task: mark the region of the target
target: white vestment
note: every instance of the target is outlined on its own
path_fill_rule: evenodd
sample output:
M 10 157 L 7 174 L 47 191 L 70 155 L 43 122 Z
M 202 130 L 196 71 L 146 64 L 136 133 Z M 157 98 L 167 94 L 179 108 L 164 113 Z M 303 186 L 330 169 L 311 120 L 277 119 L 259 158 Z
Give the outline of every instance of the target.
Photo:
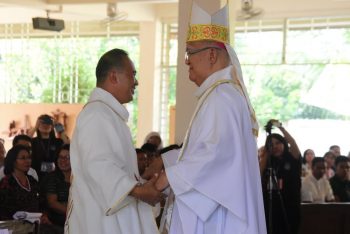
M 126 123 L 128 116 L 128 111 L 111 94 L 100 88 L 94 88 L 88 103 L 78 116 L 70 150 L 72 173 L 73 178 L 70 193 L 65 231 L 66 234 L 151 234 L 159 233 L 152 213 L 151 206 L 128 195 L 137 183 L 139 176 L 136 153 L 132 143 L 130 131 Z
M 187 147 L 185 147 L 182 158 L 175 164 L 163 156 L 166 173 L 171 187 L 175 195 L 175 201 L 170 226 L 170 234 L 266 234 L 266 227 L 261 186 L 261 182 L 258 161 L 256 141 L 252 131 L 252 123 L 247 103 L 240 90 L 231 83 L 221 83 L 219 82 L 224 80 L 231 80 L 231 74 L 232 65 L 209 76 L 198 89 L 196 96 L 201 97 L 202 94 L 216 83 L 220 84 L 207 96 L 192 123 L 190 130 Z

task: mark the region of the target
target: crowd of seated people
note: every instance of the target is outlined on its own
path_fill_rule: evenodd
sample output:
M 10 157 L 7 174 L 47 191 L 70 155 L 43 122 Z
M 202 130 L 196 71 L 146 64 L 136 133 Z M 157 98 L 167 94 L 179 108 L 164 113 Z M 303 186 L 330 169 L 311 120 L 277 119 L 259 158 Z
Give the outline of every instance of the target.
M 13 147 L 6 153 L 3 142 L 0 141 L 0 220 L 12 220 L 14 213 L 18 211 L 37 212 L 42 213 L 41 224 L 54 227 L 48 233 L 63 233 L 70 183 L 71 170 L 68 139 L 61 131 L 59 138 L 54 129 L 54 121 L 49 115 L 40 115 L 35 128 L 37 135 L 33 138 L 27 135 L 17 135 L 13 140 Z M 265 145 L 259 149 L 259 158 L 267 224 L 269 226 L 269 204 L 270 200 L 269 181 L 270 173 L 269 168 L 273 168 L 275 182 L 272 186 L 274 203 L 273 218 L 279 225 L 274 224 L 274 229 L 272 233 L 283 233 L 287 231 L 291 233 L 297 233 L 300 221 L 300 202 L 350 202 L 350 158 L 341 155 L 340 146 L 332 145 L 323 157 L 316 157 L 312 149 L 305 150 L 302 156 L 296 142 L 278 120 L 276 126 L 282 134 L 272 133 L 267 137 Z M 151 164 L 153 159 L 171 149 L 181 148 L 177 145 L 171 145 L 163 148 L 161 137 L 157 132 L 150 132 L 141 148 L 136 149 L 140 177 L 143 181 L 150 179 L 143 175 L 147 168 Z M 154 213 L 159 225 L 162 210 L 157 207 Z M 286 215 L 282 215 L 281 206 L 284 207 Z M 42 233 L 46 233 L 44 227 Z M 278 190 L 279 194 L 274 192 Z
M 313 203 L 338 202 L 350 202 L 350 158 L 341 155 L 340 147 L 337 145 L 332 145 L 323 157 L 316 157 L 314 151 L 310 149 L 305 150 L 302 157 L 296 142 L 286 129 L 282 127 L 282 124 L 276 120 L 270 120 L 273 126 L 280 131 L 282 135 L 270 132 L 267 137 L 265 145 L 259 148 L 258 153 L 262 182 L 266 219 L 266 223 L 269 233 L 277 234 L 288 233 L 298 233 L 301 216 L 300 215 L 302 202 Z
M 15 136 L 12 142 L 12 148 L 6 153 L 3 142 L 0 142 L 0 221 L 6 222 L 10 222 L 15 219 L 25 219 L 25 217 L 17 217 L 16 212 L 26 212 L 36 214 L 41 214 L 40 223 L 40 233 L 61 234 L 64 232 L 64 224 L 70 184 L 70 171 L 69 144 L 65 144 L 69 141 L 65 134 L 60 133 L 64 140 L 56 137 L 56 133 L 54 129 L 54 119 L 47 115 L 42 115 L 38 118 L 36 126 L 32 131 L 38 134 L 33 138 L 27 135 L 19 135 Z M 19 233 L 32 228 L 28 223 L 24 222 L 16 224 L 21 231 Z

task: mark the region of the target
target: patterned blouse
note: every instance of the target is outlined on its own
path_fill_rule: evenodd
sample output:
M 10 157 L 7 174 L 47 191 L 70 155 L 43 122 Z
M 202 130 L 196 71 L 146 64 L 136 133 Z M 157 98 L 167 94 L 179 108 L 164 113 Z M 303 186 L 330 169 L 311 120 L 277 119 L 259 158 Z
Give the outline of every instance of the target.
M 40 212 L 39 205 L 39 185 L 37 181 L 33 177 L 28 175 L 27 177 L 30 185 L 29 189 L 22 186 L 13 175 L 6 175 L 0 182 L 0 220 L 9 220 L 13 219 L 13 214 L 18 211 L 35 212 Z
M 60 171 L 56 170 L 56 171 L 49 174 L 48 173 L 46 188 L 46 193 L 49 194 L 53 194 L 57 195 L 57 201 L 64 204 L 67 204 L 68 200 L 70 184 L 65 181 L 64 176 Z M 49 219 L 55 224 L 63 227 L 64 226 L 65 218 L 66 218 L 64 214 L 57 213 L 54 209 L 49 209 Z

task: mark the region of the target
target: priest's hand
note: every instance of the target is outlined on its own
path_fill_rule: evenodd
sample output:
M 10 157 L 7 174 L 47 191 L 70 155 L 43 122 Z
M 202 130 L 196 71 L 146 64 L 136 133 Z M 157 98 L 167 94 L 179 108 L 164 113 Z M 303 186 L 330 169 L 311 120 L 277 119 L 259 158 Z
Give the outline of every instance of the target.
M 155 187 L 160 191 L 162 191 L 166 189 L 169 185 L 169 184 L 165 171 L 162 171 L 158 177 L 157 182 L 156 180 Z
M 136 198 L 153 206 L 157 204 L 158 202 L 162 201 L 165 197 L 166 196 L 156 189 L 155 185 L 156 179 L 157 181 L 157 176 L 155 176 L 145 183 L 144 184 L 135 186 L 133 190 L 130 193 L 130 195 L 135 197 Z
M 161 157 L 156 157 L 150 165 L 146 168 L 144 173 L 143 173 L 141 177 L 146 180 L 148 180 L 152 178 L 155 174 L 159 174 L 163 169 L 163 161 Z

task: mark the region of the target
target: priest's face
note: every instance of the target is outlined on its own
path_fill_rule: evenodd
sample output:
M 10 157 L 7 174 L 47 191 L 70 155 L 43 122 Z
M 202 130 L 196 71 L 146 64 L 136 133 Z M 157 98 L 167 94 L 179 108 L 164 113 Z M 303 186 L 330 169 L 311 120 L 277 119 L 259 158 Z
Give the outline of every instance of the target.
M 114 97 L 122 104 L 127 103 L 133 100 L 133 97 L 135 89 L 138 84 L 138 82 L 135 78 L 136 74 L 136 71 L 133 63 L 128 57 L 125 62 L 125 65 L 123 70 L 122 71 L 114 70 L 112 73 L 114 74 L 115 82 L 116 83 L 114 83 L 116 87 L 113 92 Z
M 211 50 L 215 47 L 209 45 L 208 42 L 200 41 L 196 42 L 188 42 L 186 46 L 186 50 L 185 61 L 186 65 L 188 65 L 189 69 L 189 79 L 193 82 L 198 86 L 200 86 L 211 73 L 210 68 L 211 66 L 209 58 Z

